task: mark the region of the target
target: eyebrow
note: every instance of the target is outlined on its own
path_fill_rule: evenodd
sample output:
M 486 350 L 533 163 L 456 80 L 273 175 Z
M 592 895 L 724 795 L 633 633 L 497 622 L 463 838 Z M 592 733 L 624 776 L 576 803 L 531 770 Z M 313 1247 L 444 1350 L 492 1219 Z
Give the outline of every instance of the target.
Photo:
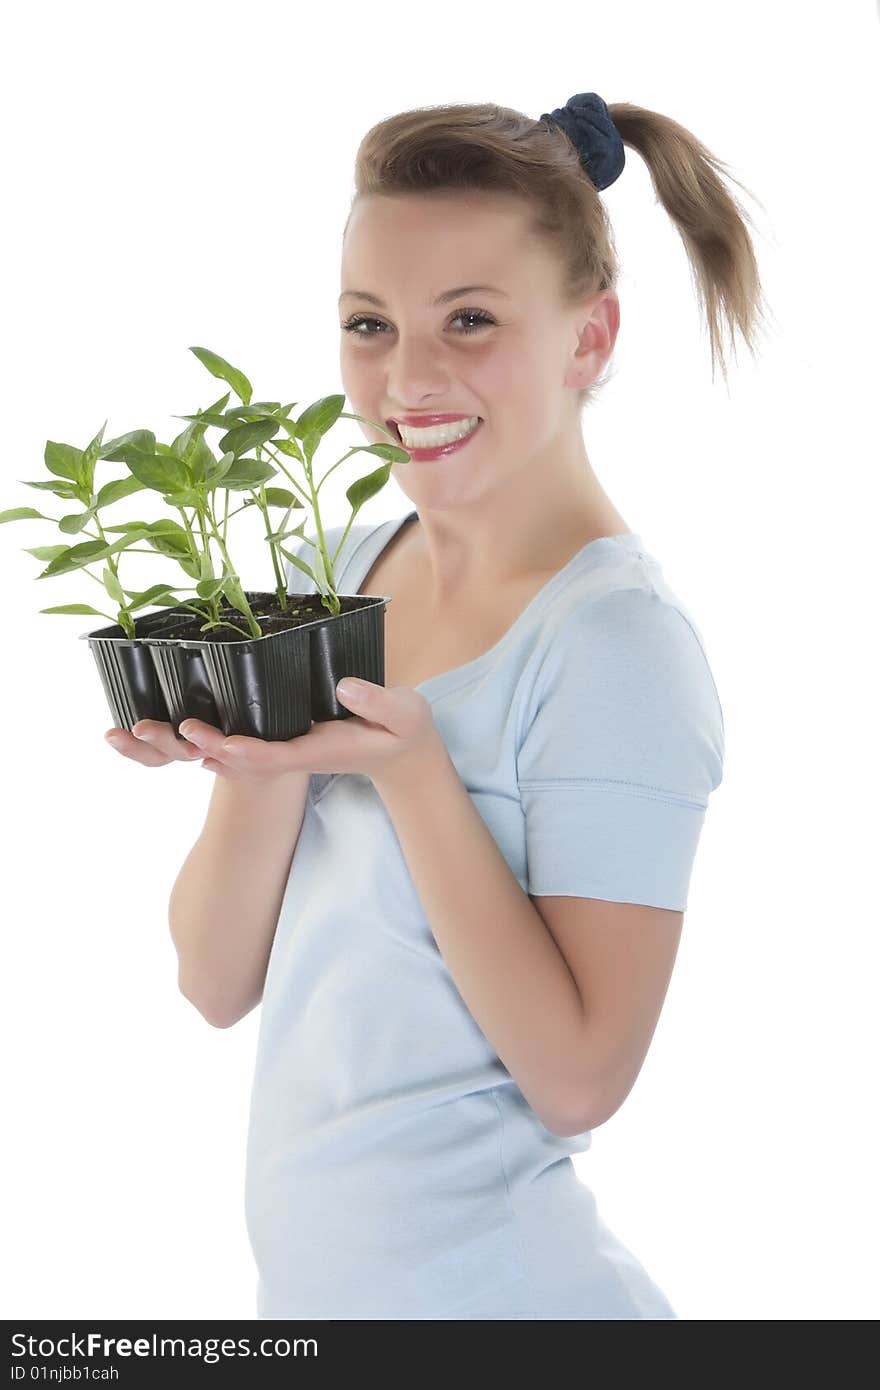
M 495 287 L 483 285 L 467 285 L 448 290 L 437 297 L 434 301 L 434 305 L 437 306 L 448 302 L 463 295 L 473 293 L 486 293 L 509 297 L 506 292 Z M 339 297 L 339 302 L 346 298 L 362 299 L 381 308 L 387 307 L 381 299 L 367 292 L 352 290 L 344 290 Z

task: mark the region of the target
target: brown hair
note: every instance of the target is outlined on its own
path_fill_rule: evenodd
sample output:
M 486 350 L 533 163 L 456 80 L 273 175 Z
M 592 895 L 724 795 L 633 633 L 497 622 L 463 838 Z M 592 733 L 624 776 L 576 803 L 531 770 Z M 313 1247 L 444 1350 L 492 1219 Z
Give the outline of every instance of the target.
M 609 216 L 596 188 L 584 170 L 576 147 L 554 120 L 531 118 L 511 108 L 489 103 L 422 107 L 399 113 L 373 126 L 362 139 L 356 155 L 355 190 L 343 233 L 343 241 L 358 198 L 477 190 L 501 192 L 522 196 L 534 210 L 528 231 L 556 250 L 563 268 L 561 291 L 565 304 L 574 304 L 599 291 L 616 287 L 619 269 Z M 695 288 L 708 321 L 713 383 L 717 360 L 727 383 L 727 367 L 722 346 L 722 327 L 726 320 L 734 359 L 737 328 L 754 357 L 756 335 L 765 322 L 757 261 L 746 223 L 752 220 L 727 189 L 717 171 L 727 168 L 690 131 L 665 115 L 624 102 L 607 107 L 624 143 L 638 151 L 649 169 L 656 195 L 677 227 L 688 254 Z M 601 381 L 577 393 L 580 407 L 587 405 Z

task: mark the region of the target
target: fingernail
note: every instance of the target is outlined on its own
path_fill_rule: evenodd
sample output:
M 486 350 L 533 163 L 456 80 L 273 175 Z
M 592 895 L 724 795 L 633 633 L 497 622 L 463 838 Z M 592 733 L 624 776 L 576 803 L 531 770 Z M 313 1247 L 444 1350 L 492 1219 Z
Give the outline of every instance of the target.
M 337 684 L 336 689 L 337 695 L 344 699 L 353 701 L 363 697 L 365 693 L 365 687 L 362 682 L 354 678 L 345 678 Z

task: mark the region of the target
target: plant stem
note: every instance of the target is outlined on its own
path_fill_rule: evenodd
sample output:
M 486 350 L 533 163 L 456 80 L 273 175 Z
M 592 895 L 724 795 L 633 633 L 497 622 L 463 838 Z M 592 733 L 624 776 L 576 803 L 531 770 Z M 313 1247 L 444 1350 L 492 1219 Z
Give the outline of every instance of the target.
M 305 470 L 311 494 L 311 505 L 316 527 L 327 583 L 327 592 L 321 594 L 322 602 L 328 609 L 333 616 L 337 616 L 341 608 L 333 583 L 333 568 L 328 553 L 317 500 L 317 490 L 314 485 L 311 464 L 306 461 Z
M 309 498 L 296 481 L 296 480 L 276 453 L 270 448 L 268 444 L 264 444 L 260 448 L 266 448 L 273 460 L 282 471 L 291 483 L 293 487 L 307 503 Z
M 282 612 L 286 609 L 286 588 L 284 580 L 284 575 L 279 564 L 278 553 L 275 543 L 269 541 L 272 562 L 276 580 L 276 595 Z M 263 515 L 266 526 L 266 539 L 271 533 L 272 527 L 268 507 L 265 498 L 265 488 L 261 482 L 256 504 Z
M 328 470 L 323 476 L 317 486 L 316 490 L 316 496 L 325 481 L 332 473 L 332 472 L 354 454 L 358 450 L 351 449 L 334 464 Z

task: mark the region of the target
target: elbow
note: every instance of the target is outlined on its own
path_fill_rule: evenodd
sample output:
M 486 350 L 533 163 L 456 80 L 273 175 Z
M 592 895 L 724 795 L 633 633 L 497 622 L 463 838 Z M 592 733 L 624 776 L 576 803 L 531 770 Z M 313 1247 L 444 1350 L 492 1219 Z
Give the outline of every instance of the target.
M 199 1012 L 208 1024 L 217 1029 L 227 1029 L 233 1026 L 240 1020 L 241 1015 L 233 1015 L 213 1012 L 206 1009 L 199 1008 Z
M 633 1081 L 623 1084 L 618 1076 L 600 1081 L 594 1076 L 590 1082 L 575 1089 L 553 1113 L 553 1125 L 546 1125 L 558 1137 L 573 1137 L 598 1128 L 609 1120 L 619 1110 L 632 1087 Z
M 580 1114 L 576 1115 L 572 1112 L 557 1113 L 552 1117 L 543 1121 L 545 1128 L 555 1136 L 563 1138 L 578 1136 L 591 1130 L 596 1127 L 592 1122 L 585 1122 L 585 1117 Z
M 216 1010 L 212 1007 L 206 1005 L 202 1002 L 194 1000 L 185 991 L 181 991 L 184 997 L 194 1007 L 204 1020 L 214 1028 L 225 1029 L 230 1027 L 239 1020 L 232 1016 Z
M 201 996 L 197 991 L 188 989 L 179 979 L 178 984 L 180 993 L 197 1011 L 208 1024 L 215 1028 L 226 1029 L 238 1022 L 243 1015 L 241 1012 L 235 1012 L 219 1003 L 214 999 L 207 999 Z

